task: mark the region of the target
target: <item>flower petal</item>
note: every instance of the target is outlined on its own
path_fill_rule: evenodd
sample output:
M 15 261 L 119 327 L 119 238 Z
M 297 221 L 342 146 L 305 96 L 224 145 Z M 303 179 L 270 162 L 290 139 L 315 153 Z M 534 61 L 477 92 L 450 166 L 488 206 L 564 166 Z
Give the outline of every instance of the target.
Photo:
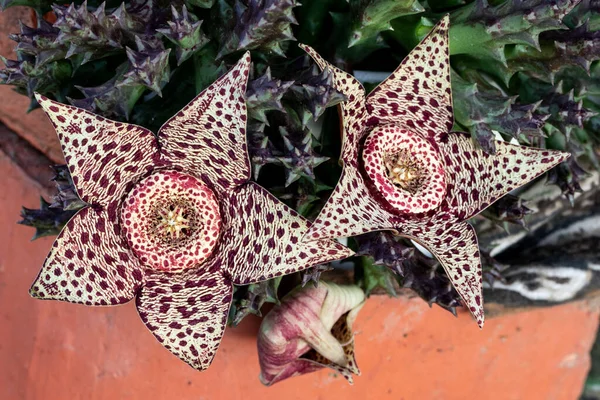
M 195 269 L 178 274 L 157 272 L 148 275 L 146 283 L 137 299 L 137 307 L 141 318 L 148 328 L 163 345 L 175 355 L 196 369 L 203 370 L 209 367 L 215 355 L 224 332 L 232 296 L 232 284 L 223 277 L 215 263 L 211 265 L 204 264 Z
M 394 123 L 405 129 L 412 129 L 427 138 L 437 140 L 443 137 L 452 129 L 453 121 L 452 100 L 451 96 L 448 34 L 449 18 L 447 14 L 421 42 L 411 52 L 394 72 L 367 96 L 366 105 L 370 117 L 375 117 L 376 121 L 370 120 L 372 124 Z
M 66 225 L 56 239 L 43 267 L 30 290 L 31 296 L 38 298 L 60 300 L 89 305 L 111 305 L 124 303 L 132 299 L 143 279 L 142 268 L 137 259 L 128 248 L 120 233 L 117 223 L 116 207 L 112 206 L 106 210 L 98 211 L 91 208 L 85 208 L 78 212 Z
M 344 167 L 342 175 L 332 194 L 305 236 L 307 241 L 331 238 L 348 237 L 379 230 L 388 230 L 397 225 L 402 221 L 401 217 L 385 210 L 381 204 L 377 202 L 367 187 L 363 178 L 357 168 L 349 164 Z
M 325 284 L 328 289 L 328 293 L 323 305 L 320 316 L 323 324 L 327 327 L 332 325 L 331 334 L 342 347 L 344 352 L 344 363 L 334 362 L 334 360 L 325 356 L 319 349 L 311 344 L 311 347 L 318 351 L 313 351 L 307 354 L 302 357 L 310 360 L 316 363 L 335 370 L 352 384 L 353 382 L 353 374 L 360 375 L 360 371 L 357 366 L 354 349 L 354 334 L 352 328 L 358 314 L 365 302 L 365 296 L 363 291 L 357 287 L 342 286 L 321 282 L 321 284 Z M 340 317 L 340 310 L 343 314 Z
M 569 153 L 557 151 L 520 146 L 498 141 L 496 143 L 497 152 L 493 155 L 487 153 L 474 143 L 467 133 L 452 133 L 448 135 L 448 140 L 440 144 L 441 157 L 445 165 L 448 192 L 446 200 L 442 207 L 456 216 L 462 221 L 474 216 L 512 190 L 529 182 L 569 157 Z
M 315 265 L 349 257 L 354 254 L 351 250 L 333 240 L 316 241 L 307 243 L 300 241 L 309 228 L 309 222 L 257 184 L 251 183 L 239 188 L 223 200 L 222 246 L 215 251 L 222 260 L 224 270 L 229 273 L 234 284 L 248 284 L 303 270 Z
M 306 45 L 300 44 L 299 46 L 310 55 L 320 68 L 322 70 L 328 69 L 333 73 L 334 79 L 334 88 L 341 92 L 347 97 L 347 101 L 341 104 L 343 126 L 342 149 L 341 159 L 346 163 L 356 163 L 358 158 L 358 144 L 363 135 L 367 132 L 365 124 L 366 124 L 367 116 L 365 105 L 365 91 L 363 87 L 354 76 L 341 70 L 325 61 L 315 50 Z
M 353 384 L 353 375 L 360 375 L 360 371 L 356 363 L 355 352 L 354 334 L 352 330 L 352 327 L 358 313 L 362 307 L 363 303 L 340 317 L 331 329 L 331 335 L 335 340 L 341 344 L 344 352 L 344 364 L 334 362 L 326 357 L 312 345 L 313 349 L 301 358 L 316 364 L 330 368 L 336 371 L 346 379 L 351 384 Z
M 474 228 L 466 222 L 457 222 L 451 219 L 447 220 L 436 219 L 419 223 L 411 222 L 402 225 L 399 229 L 400 235 L 409 237 L 425 247 L 436 257 L 446 272 L 451 282 L 476 320 L 479 326 L 483 328 L 484 318 L 482 284 L 482 270 L 480 256 L 476 234 Z
M 36 93 L 36 99 L 48 116 L 54 127 L 61 142 L 64 155 L 78 193 L 82 200 L 88 203 L 98 203 L 106 206 L 110 201 L 121 198 L 130 189 L 130 185 L 152 169 L 158 154 L 157 142 L 152 132 L 140 126 L 109 120 L 79 108 L 58 103 Z
M 220 192 L 225 192 L 249 180 L 251 171 L 246 139 L 246 129 L 247 109 L 244 97 L 250 68 L 250 53 L 246 53 L 236 66 L 212 84 L 160 128 L 158 135 L 163 159 L 200 177 L 207 183 L 211 184 Z

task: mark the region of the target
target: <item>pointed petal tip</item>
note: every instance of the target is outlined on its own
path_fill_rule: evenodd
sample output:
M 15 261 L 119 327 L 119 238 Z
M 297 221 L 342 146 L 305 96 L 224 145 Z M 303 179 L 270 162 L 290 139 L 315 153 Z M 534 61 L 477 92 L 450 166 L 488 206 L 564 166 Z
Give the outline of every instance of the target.
M 264 376 L 262 370 L 259 374 L 259 380 L 263 386 L 270 387 L 272 384 L 272 380 L 267 380 Z
M 573 155 L 570 153 L 565 151 L 557 150 L 547 150 L 552 158 L 549 161 L 545 158 L 540 161 L 547 166 L 542 172 L 546 172 L 565 161 L 569 159 Z
M 244 81 L 246 81 L 250 75 L 251 65 L 252 65 L 251 60 L 251 55 L 250 51 L 246 51 L 244 54 L 235 65 L 232 69 L 227 72 L 227 74 L 231 73 L 232 71 L 236 70 L 241 72 L 242 77 L 245 77 Z M 237 78 L 237 73 L 234 73 L 234 78 Z
M 53 103 L 55 102 L 51 100 L 45 96 L 35 91 L 34 95 L 35 99 L 42 109 L 46 112 L 48 112 L 48 102 Z
M 572 155 L 571 153 L 563 151 L 557 151 L 559 155 L 560 161 L 561 162 L 563 162 L 570 158 Z
M 298 46 L 318 64 L 320 63 L 318 62 L 317 62 L 320 58 L 319 54 L 310 46 L 299 42 Z M 321 69 L 324 69 L 320 64 Z
M 250 51 L 246 51 L 243 56 L 242 59 L 244 62 L 248 62 L 248 64 L 251 60 L 251 53 Z
M 37 277 L 36 279 L 32 284 L 28 291 L 29 296 L 35 299 L 39 299 L 40 297 L 38 293 L 37 289 L 35 289 L 35 284 L 37 281 Z
M 485 318 L 483 314 L 482 314 L 480 319 L 477 320 L 477 323 L 480 329 L 481 330 L 482 330 L 484 326 L 484 322 Z
M 482 303 L 469 302 L 463 297 L 464 304 L 474 320 L 477 324 L 480 329 L 483 329 L 485 318 L 484 311 Z M 483 298 L 482 293 L 475 297 Z
M 349 248 L 345 246 L 343 247 L 345 247 L 344 254 L 345 254 L 344 258 L 347 258 L 352 257 L 356 255 L 356 252 Z

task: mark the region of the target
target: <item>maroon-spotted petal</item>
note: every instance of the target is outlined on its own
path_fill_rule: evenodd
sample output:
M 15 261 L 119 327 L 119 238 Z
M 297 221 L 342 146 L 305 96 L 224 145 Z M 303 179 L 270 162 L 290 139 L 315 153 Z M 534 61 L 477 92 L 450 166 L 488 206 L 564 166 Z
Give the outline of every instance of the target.
M 340 104 L 343 123 L 341 159 L 346 163 L 356 163 L 358 155 L 358 144 L 363 135 L 367 132 L 365 124 L 367 119 L 365 104 L 365 91 L 363 87 L 354 76 L 330 64 L 326 61 L 313 49 L 309 46 L 300 44 L 300 47 L 307 52 L 322 70 L 329 69 L 333 74 L 333 87 L 344 94 L 348 100 Z
M 137 299 L 137 308 L 141 318 L 148 328 L 163 345 L 175 355 L 196 369 L 203 370 L 209 367 L 222 338 L 232 297 L 232 284 L 222 276 L 221 271 L 210 262 L 181 273 L 169 273 L 153 272 L 148 274 L 146 282 Z
M 316 241 L 301 243 L 301 239 L 308 230 L 309 222 L 287 206 L 275 198 L 263 188 L 252 182 L 235 190 L 222 200 L 222 237 L 219 248 L 215 251 L 215 257 L 219 258 L 223 269 L 228 273 L 235 284 L 248 284 L 303 270 L 315 265 L 353 256 L 353 252 L 344 246 L 333 240 Z
M 484 318 L 482 284 L 482 270 L 477 239 L 474 228 L 466 222 L 459 222 L 452 220 L 431 219 L 427 221 L 408 222 L 398 228 L 402 236 L 410 237 L 428 249 L 438 260 L 443 267 L 454 287 L 464 301 L 466 306 L 475 318 L 479 326 L 483 328 Z
M 439 144 L 440 155 L 445 165 L 444 169 L 447 177 L 448 193 L 446 200 L 448 209 L 460 220 L 465 220 L 477 214 L 506 194 L 534 179 L 569 157 L 570 153 L 514 145 L 500 141 L 496 142 L 497 153 L 493 155 L 486 153 L 472 141 L 468 134 L 454 132 L 448 135 L 448 140 Z
M 218 192 L 224 192 L 248 181 L 251 173 L 246 141 L 246 109 L 245 94 L 250 65 L 250 53 L 246 53 L 237 65 L 202 92 L 178 113 L 161 127 L 158 133 L 163 160 L 187 172 L 202 178 L 206 182 L 210 182 Z
M 132 299 L 137 289 L 143 282 L 142 267 L 135 256 L 131 253 L 119 231 L 116 207 L 112 205 L 105 210 L 97 211 L 91 208 L 85 208 L 78 212 L 66 225 L 56 239 L 50 252 L 38 276 L 30 289 L 31 296 L 37 298 L 59 300 L 89 305 L 111 305 L 124 303 Z
M 339 181 L 330 197 L 314 222 L 309 229 L 305 236 L 306 241 L 353 236 L 378 230 L 392 229 L 403 220 L 401 216 L 392 213 L 383 208 L 368 189 L 360 172 L 352 165 L 346 164 Z
M 152 132 L 142 127 L 130 124 L 112 121 L 82 109 L 53 101 L 36 93 L 36 99 L 48 116 L 56 131 L 68 166 L 79 195 L 83 201 L 105 205 L 126 193 L 134 182 L 152 169 L 158 155 L 156 140 Z
M 453 117 L 450 78 L 450 71 L 448 37 L 449 18 L 446 14 L 433 29 L 427 37 L 423 39 L 419 45 L 415 47 L 394 72 L 367 96 L 366 105 L 369 112 L 370 124 L 377 124 L 395 123 L 402 128 L 413 130 L 430 139 L 437 140 L 443 137 L 452 129 Z

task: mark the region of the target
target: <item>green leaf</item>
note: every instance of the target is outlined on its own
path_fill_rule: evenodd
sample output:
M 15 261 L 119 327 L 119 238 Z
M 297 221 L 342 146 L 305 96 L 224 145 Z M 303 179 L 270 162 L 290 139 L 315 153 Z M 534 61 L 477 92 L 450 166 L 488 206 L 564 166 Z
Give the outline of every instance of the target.
M 23 6 L 30 7 L 36 10 L 41 12 L 50 10 L 51 6 L 54 2 L 50 0 L 0 0 L 0 10 L 5 10 L 8 8 L 15 6 Z
M 395 275 L 390 269 L 384 266 L 374 264 L 372 257 L 361 257 L 361 266 L 357 275 L 357 282 L 365 292 L 368 297 L 376 288 L 383 288 L 388 295 L 395 297 L 397 294 L 395 288 L 395 284 L 396 280 Z
M 196 93 L 199 93 L 207 87 L 226 71 L 226 67 L 223 62 L 216 62 L 216 56 L 217 52 L 215 47 L 210 44 L 203 48 L 193 56 L 195 72 L 195 87 Z
M 215 1 L 216 0 L 185 0 L 186 3 L 191 6 L 194 6 L 202 8 L 210 8 L 214 5 Z
M 408 15 L 424 12 L 425 10 L 417 0 L 350 0 L 350 5 L 351 13 L 354 17 L 349 45 L 350 47 L 362 43 L 383 31 L 392 30 L 391 21 L 396 18 Z
M 450 37 L 450 51 L 451 55 L 460 54 L 468 54 L 483 58 L 490 58 L 505 65 L 504 49 L 507 44 L 514 44 L 528 46 L 535 49 L 539 49 L 539 34 L 546 31 L 566 28 L 561 21 L 577 4 L 579 0 L 561 0 L 550 2 L 543 0 L 506 0 L 495 6 L 490 6 L 487 0 L 478 0 L 456 11 L 451 14 Z

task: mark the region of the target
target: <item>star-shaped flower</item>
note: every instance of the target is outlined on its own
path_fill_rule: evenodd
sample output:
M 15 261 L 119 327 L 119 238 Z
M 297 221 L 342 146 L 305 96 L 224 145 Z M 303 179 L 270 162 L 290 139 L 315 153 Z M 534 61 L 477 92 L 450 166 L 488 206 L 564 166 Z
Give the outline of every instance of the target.
M 498 142 L 496 155 L 487 154 L 474 143 L 467 134 L 452 132 L 453 120 L 448 43 L 448 19 L 447 15 L 418 46 L 412 51 L 395 71 L 367 96 L 363 87 L 353 76 L 330 65 L 308 46 L 302 46 L 322 69 L 330 69 L 335 75 L 335 85 L 348 99 L 341 107 L 343 122 L 343 142 L 341 158 L 344 168 L 338 185 L 306 236 L 307 240 L 353 236 L 377 230 L 390 230 L 421 243 L 440 261 L 453 284 L 481 327 L 484 321 L 482 295 L 482 270 L 475 231 L 466 221 L 512 190 L 530 181 L 567 158 L 569 153 L 524 147 Z
M 30 290 L 31 295 L 38 298 L 62 300 L 90 305 L 113 305 L 127 302 L 135 297 L 140 316 L 149 329 L 166 348 L 196 369 L 205 369 L 210 365 L 222 337 L 232 296 L 232 284 L 247 284 L 302 270 L 314 265 L 350 256 L 352 251 L 332 240 L 303 243 L 299 240 L 308 231 L 308 222 L 261 187 L 250 181 L 251 170 L 246 141 L 246 106 L 244 98 L 251 58 L 247 53 L 237 65 L 203 92 L 161 127 L 157 135 L 139 126 L 108 120 L 79 108 L 58 103 L 37 94 L 38 101 L 51 120 L 61 141 L 64 155 L 79 195 L 89 206 L 78 212 L 68 223 L 57 238 L 42 270 Z

